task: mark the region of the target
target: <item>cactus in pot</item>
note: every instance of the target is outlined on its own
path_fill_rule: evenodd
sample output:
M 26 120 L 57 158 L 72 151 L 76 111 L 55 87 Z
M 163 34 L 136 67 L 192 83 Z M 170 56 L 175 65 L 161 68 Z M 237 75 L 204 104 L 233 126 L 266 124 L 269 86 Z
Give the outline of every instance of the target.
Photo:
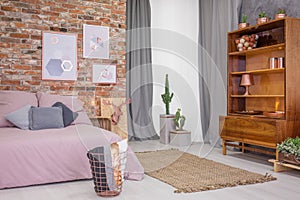
M 173 97 L 173 92 L 171 95 L 169 89 L 169 85 L 168 74 L 166 74 L 165 81 L 165 93 L 161 95 L 163 101 L 165 105 L 166 111 L 166 115 L 169 115 L 170 113 L 169 109 L 169 105 Z
M 178 108 L 176 113 L 175 116 L 174 120 L 175 124 L 178 129 L 176 130 L 183 131 L 183 127 L 185 123 L 186 118 L 184 118 L 186 117 L 180 114 L 181 109 L 179 108 Z

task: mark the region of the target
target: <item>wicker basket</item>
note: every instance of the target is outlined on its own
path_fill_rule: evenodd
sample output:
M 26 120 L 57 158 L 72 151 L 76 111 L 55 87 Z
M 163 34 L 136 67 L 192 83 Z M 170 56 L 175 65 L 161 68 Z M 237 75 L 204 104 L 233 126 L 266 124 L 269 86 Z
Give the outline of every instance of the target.
M 283 153 L 279 153 L 278 155 L 278 159 L 280 162 L 284 162 L 296 165 L 300 165 L 300 157 L 292 154 Z
M 87 155 L 89 159 L 90 164 L 94 183 L 94 189 L 97 195 L 104 197 L 111 197 L 116 196 L 120 194 L 122 190 L 122 186 L 124 179 L 124 172 L 127 152 L 118 153 L 118 157 L 113 157 L 109 158 L 110 154 L 109 155 L 104 152 L 102 147 L 96 147 L 88 152 Z

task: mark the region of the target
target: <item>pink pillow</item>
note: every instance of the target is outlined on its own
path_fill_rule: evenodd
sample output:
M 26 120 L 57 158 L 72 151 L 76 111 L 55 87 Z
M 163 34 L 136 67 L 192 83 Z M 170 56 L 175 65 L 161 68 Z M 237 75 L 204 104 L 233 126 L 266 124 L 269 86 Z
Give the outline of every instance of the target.
M 38 104 L 39 102 L 39 107 L 50 107 L 57 102 L 60 102 L 64 104 L 74 112 L 83 111 L 83 105 L 81 101 L 75 97 L 73 96 L 65 96 L 50 94 L 39 92 L 37 94 Z
M 38 102 L 35 93 L 32 93 L 20 91 L 6 91 L 2 90 L 1 92 L 0 90 L 0 127 L 15 126 L 7 120 L 6 120 L 4 116 L 23 107 L 27 105 L 36 106 L 38 106 Z

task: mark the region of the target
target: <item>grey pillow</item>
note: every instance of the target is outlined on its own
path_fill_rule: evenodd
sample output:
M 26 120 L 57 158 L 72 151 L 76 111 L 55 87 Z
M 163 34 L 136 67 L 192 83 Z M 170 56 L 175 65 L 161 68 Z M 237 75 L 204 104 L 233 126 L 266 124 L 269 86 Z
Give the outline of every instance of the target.
M 53 128 L 63 128 L 64 126 L 63 120 L 62 109 L 61 107 L 31 107 L 29 111 L 29 128 L 32 130 L 48 129 Z
M 78 116 L 78 113 L 76 112 L 74 112 L 70 109 L 64 104 L 60 102 L 56 102 L 56 103 L 51 106 L 54 107 L 62 107 L 63 116 L 64 126 L 66 127 L 70 125 Z
M 31 107 L 31 105 L 27 105 L 17 110 L 6 115 L 5 114 L 5 118 L 17 127 L 24 130 L 28 130 L 29 128 L 29 111 Z

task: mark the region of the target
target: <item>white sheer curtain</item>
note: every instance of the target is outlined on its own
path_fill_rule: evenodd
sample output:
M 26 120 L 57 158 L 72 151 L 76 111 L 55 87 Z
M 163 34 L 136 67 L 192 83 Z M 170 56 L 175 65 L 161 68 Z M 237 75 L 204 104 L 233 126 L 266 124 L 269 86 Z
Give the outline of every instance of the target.
M 219 143 L 219 115 L 226 115 L 227 101 L 226 89 L 227 83 L 227 32 L 238 28 L 237 27 L 242 0 L 200 0 L 199 4 L 199 71 L 200 105 L 201 119 L 204 141 L 213 144 Z

